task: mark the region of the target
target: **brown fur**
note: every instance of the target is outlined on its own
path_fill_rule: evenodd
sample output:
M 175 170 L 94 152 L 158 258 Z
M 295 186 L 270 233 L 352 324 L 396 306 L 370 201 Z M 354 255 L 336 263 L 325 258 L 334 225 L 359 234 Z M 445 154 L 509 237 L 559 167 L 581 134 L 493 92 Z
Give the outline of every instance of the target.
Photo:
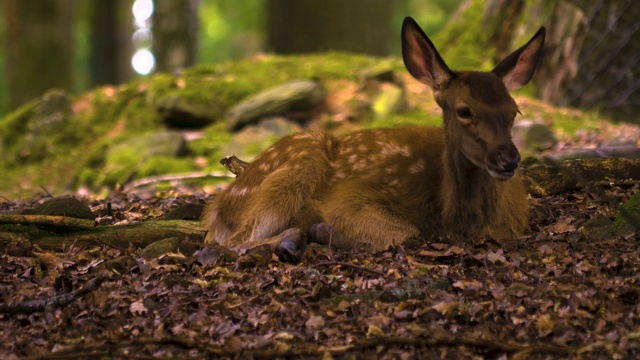
M 542 30 L 526 45 L 508 57 L 492 72 L 453 72 L 448 69 L 429 40 L 410 18 L 403 25 L 403 55 L 408 69 L 417 79 L 433 88 L 436 100 L 443 110 L 444 126 L 365 130 L 338 137 L 325 133 L 303 133 L 285 137 L 257 157 L 231 185 L 207 206 L 203 219 L 209 231 L 206 241 L 234 247 L 250 247 L 266 243 L 277 246 L 282 239 L 278 235 L 291 227 L 306 231 L 315 224 L 326 223 L 335 231 L 334 246 L 350 248 L 361 245 L 374 252 L 411 240 L 434 236 L 451 236 L 459 239 L 489 237 L 497 239 L 518 238 L 528 227 L 527 195 L 521 179 L 511 171 L 519 163 L 519 155 L 511 140 L 510 131 L 518 108 L 506 89 L 522 86 L 529 81 L 537 62 L 544 35 Z M 470 116 L 464 115 L 464 109 L 469 110 Z

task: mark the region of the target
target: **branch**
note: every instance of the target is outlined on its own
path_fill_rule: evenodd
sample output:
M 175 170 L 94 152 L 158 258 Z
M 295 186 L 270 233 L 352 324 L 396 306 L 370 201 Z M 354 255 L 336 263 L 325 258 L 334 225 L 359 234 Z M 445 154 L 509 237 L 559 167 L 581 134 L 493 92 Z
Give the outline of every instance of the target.
M 97 290 L 101 284 L 103 282 L 109 278 L 106 273 L 102 273 L 97 276 L 86 283 L 79 289 L 69 293 L 59 295 L 43 300 L 31 300 L 15 303 L 8 303 L 0 304 L 0 313 L 8 313 L 13 314 L 24 313 L 28 314 L 36 312 L 63 306 L 70 304 L 78 298 L 87 294 L 92 291 Z
M 84 229 L 91 229 L 95 227 L 95 221 L 62 216 L 34 215 L 3 214 L 2 214 L 0 214 L 0 224 L 11 224 L 34 225 L 46 225 L 51 226 Z
M 184 174 L 169 174 L 163 175 L 144 178 L 132 181 L 126 184 L 123 188 L 123 192 L 129 192 L 134 189 L 140 187 L 149 185 L 158 182 L 174 181 L 181 180 L 207 178 L 228 178 L 232 176 L 228 173 L 220 172 L 211 172 L 209 173 L 195 172 L 192 173 Z
M 367 272 L 375 274 L 383 277 L 387 276 L 385 274 L 379 271 L 350 263 L 342 262 L 332 261 L 330 262 L 321 262 L 314 265 L 313 268 L 315 268 L 323 266 L 337 266 L 335 265 L 342 266 L 352 268 L 363 272 Z

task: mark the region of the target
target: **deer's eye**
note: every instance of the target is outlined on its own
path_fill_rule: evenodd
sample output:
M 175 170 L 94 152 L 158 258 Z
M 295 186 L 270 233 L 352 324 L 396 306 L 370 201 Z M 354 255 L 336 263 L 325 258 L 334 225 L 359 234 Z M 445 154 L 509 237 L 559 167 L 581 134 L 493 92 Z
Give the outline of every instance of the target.
M 467 107 L 460 107 L 456 109 L 456 113 L 459 118 L 464 119 L 470 119 L 472 115 L 470 109 Z

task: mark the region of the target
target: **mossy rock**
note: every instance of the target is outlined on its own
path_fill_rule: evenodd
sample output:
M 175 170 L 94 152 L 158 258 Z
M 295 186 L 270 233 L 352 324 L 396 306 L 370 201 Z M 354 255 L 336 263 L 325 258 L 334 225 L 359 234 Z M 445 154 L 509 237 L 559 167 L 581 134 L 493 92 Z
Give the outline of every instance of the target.
M 63 216 L 90 220 L 94 220 L 95 216 L 91 211 L 88 206 L 84 204 L 74 197 L 70 196 L 60 196 L 47 200 L 33 209 L 33 214 L 38 215 Z
M 172 237 L 157 241 L 146 246 L 140 253 L 140 257 L 147 259 L 155 258 L 169 253 L 174 253 L 178 251 L 180 240 L 178 237 Z
M 295 123 L 282 118 L 273 118 L 262 121 L 256 125 L 249 125 L 235 135 L 232 141 L 221 149 L 221 156 L 215 160 L 218 161 L 226 156 L 235 155 L 242 160 L 246 160 L 252 158 L 268 148 L 278 139 L 286 135 L 301 131 L 301 127 Z
M 129 138 L 122 141 L 108 150 L 106 154 L 103 168 L 99 171 L 100 175 L 96 177 L 94 185 L 108 185 L 123 184 L 129 181 L 143 169 L 149 174 L 157 174 L 151 166 L 145 166 L 146 162 L 152 160 L 152 165 L 162 163 L 164 167 L 167 162 L 167 158 L 179 156 L 184 154 L 186 150 L 185 140 L 182 134 L 178 132 L 155 132 Z M 184 167 L 182 163 L 180 167 Z
M 622 205 L 613 223 L 612 229 L 615 236 L 626 236 L 631 235 L 637 232 L 640 225 L 640 192 L 636 192 L 629 200 Z

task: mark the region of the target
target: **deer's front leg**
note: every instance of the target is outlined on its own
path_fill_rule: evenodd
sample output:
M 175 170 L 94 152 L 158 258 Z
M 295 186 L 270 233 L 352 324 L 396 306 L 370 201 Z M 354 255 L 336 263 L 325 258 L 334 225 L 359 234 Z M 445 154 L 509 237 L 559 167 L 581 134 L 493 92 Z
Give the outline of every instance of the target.
M 306 248 L 307 244 L 306 233 L 299 228 L 290 228 L 275 236 L 263 239 L 247 241 L 240 243 L 242 244 L 231 248 L 241 255 L 259 247 L 268 246 L 270 250 L 277 254 L 280 260 L 294 263 L 300 260 Z
M 338 248 L 351 248 L 362 247 L 370 251 L 383 251 L 393 245 L 400 245 L 410 241 L 422 239 L 420 231 L 405 218 L 394 209 L 390 202 L 385 199 L 378 190 L 357 182 L 354 184 L 344 183 L 336 187 L 328 199 L 321 204 L 320 208 L 322 217 L 329 223 L 317 225 L 312 228 L 312 240 L 328 244 L 330 237 L 332 245 Z

